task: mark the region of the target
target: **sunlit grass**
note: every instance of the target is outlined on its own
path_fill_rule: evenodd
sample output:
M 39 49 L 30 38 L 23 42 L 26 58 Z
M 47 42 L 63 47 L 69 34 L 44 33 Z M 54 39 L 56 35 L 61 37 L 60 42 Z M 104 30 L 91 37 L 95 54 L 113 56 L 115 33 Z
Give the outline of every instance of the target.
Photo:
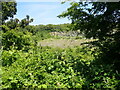
M 56 47 L 65 48 L 70 47 L 81 46 L 81 44 L 86 42 L 93 41 L 93 39 L 65 39 L 59 38 L 61 39 L 57 39 L 49 38 L 51 39 L 46 39 L 39 42 L 38 45 L 39 46 L 45 46 Z

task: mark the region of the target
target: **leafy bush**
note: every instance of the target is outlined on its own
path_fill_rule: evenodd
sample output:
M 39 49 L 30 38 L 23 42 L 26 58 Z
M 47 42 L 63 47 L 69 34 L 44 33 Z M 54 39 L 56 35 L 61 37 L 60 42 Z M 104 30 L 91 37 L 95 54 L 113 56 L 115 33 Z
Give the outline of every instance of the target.
M 88 48 L 80 48 L 80 47 L 61 49 L 57 48 L 43 47 L 35 47 L 26 52 L 17 50 L 11 51 L 4 51 L 3 54 L 3 63 L 4 63 L 2 68 L 3 72 L 2 77 L 2 86 L 4 89 L 7 88 L 116 88 L 120 82 L 118 79 L 118 77 L 120 74 L 113 71 L 112 72 L 111 66 L 103 66 L 93 64 L 94 58 Z M 9 62 L 10 58 L 12 58 L 11 61 L 10 60 Z M 7 64 L 7 68 L 6 66 Z
M 3 54 L 3 68 L 2 66 L 3 71 L 3 75 L 2 80 L 3 88 L 31 88 L 35 87 L 40 88 L 47 88 L 45 87 L 52 88 L 72 88 L 76 87 L 77 88 L 81 88 L 84 83 L 85 79 L 80 76 L 80 72 L 75 68 L 76 64 L 82 60 L 83 61 L 89 62 L 84 59 L 83 60 L 81 59 L 85 56 L 78 55 L 77 51 L 78 52 L 80 52 L 76 49 L 74 49 L 74 51 L 70 49 L 64 50 L 59 49 L 55 49 L 39 47 L 38 48 L 34 48 L 34 50 L 29 50 L 28 53 L 20 51 L 4 51 Z M 91 56 L 88 57 L 91 58 Z M 11 54 L 9 53 L 12 52 Z M 11 60 L 9 59 L 12 58 Z M 7 68 L 6 66 L 7 64 Z M 67 53 L 68 52 L 70 53 Z M 80 57 L 82 58 L 79 58 Z
M 2 41 L 3 49 L 6 50 L 11 50 L 13 48 L 19 50 L 23 49 L 24 48 L 28 48 L 34 44 L 34 43 L 31 37 L 33 35 L 31 33 L 27 32 L 24 33 L 13 29 L 14 30 L 10 30 L 5 33 L 3 33 Z
M 37 41 L 38 41 L 50 38 L 51 36 L 49 33 L 49 31 L 38 31 L 34 36 L 34 38 L 33 39 Z

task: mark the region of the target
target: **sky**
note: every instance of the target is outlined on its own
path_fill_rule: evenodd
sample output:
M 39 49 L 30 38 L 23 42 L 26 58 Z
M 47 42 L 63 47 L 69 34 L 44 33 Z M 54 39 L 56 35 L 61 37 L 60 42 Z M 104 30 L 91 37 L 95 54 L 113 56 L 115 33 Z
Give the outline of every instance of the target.
M 49 24 L 58 24 L 69 23 L 72 21 L 68 20 L 68 18 L 61 18 L 61 19 L 57 17 L 58 15 L 62 13 L 62 12 L 67 10 L 67 8 L 71 6 L 70 5 L 69 3 L 62 4 L 59 2 L 55 2 L 48 0 L 51 2 L 45 1 L 47 2 L 42 1 L 38 2 L 23 2 L 19 0 L 18 2 L 17 0 L 17 14 L 13 17 L 20 19 L 20 20 L 26 17 L 26 15 L 29 15 L 31 19 L 32 17 L 34 20 L 31 24 L 31 25 L 35 25 L 44 24 L 44 25 Z

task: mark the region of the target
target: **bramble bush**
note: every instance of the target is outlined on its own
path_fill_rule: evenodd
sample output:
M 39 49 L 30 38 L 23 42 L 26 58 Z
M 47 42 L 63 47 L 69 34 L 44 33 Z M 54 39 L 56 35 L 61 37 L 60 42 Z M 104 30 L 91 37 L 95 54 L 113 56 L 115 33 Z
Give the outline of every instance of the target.
M 59 50 L 48 48 L 39 47 L 35 50 L 30 49 L 28 53 L 21 51 L 16 50 L 9 52 L 11 51 L 4 51 L 3 55 L 3 63 L 4 63 L 2 68 L 3 70 L 3 75 L 2 80 L 3 88 L 42 88 L 64 88 L 64 87 L 73 88 L 74 86 L 78 88 L 78 87 L 81 88 L 84 83 L 85 79 L 80 76 L 80 72 L 78 72 L 75 70 L 75 66 L 78 61 L 80 61 L 76 56 L 82 57 L 81 58 L 85 56 L 79 56 L 78 54 L 74 55 L 72 55 L 72 53 L 71 49 L 65 50 Z M 12 59 L 11 63 L 9 62 L 6 64 L 7 60 L 6 62 L 7 59 L 10 60 L 11 57 Z M 76 62 L 74 62 L 74 60 L 76 57 Z M 6 54 L 8 57 L 5 57 Z M 75 49 L 74 54 L 76 51 Z M 68 51 L 69 53 L 69 54 L 67 53 Z M 70 54 L 71 51 L 71 56 Z M 89 57 L 91 57 L 90 55 Z M 8 55 L 9 53 L 9 56 Z
M 3 58 L 2 77 L 2 86 L 4 89 L 7 88 L 16 88 L 14 89 L 21 88 L 94 88 L 114 88 L 118 87 L 119 82 L 118 77 L 119 74 L 113 72 L 110 66 L 106 66 L 100 65 L 102 66 L 94 65 L 93 60 L 94 62 L 94 58 L 91 54 L 91 50 L 90 52 L 88 48 L 77 47 L 73 48 L 68 48 L 64 49 L 47 47 L 36 47 L 29 49 L 28 52 L 25 52 L 21 50 L 8 50 L 10 51 L 4 50 L 2 57 Z M 11 63 L 10 61 L 11 59 Z

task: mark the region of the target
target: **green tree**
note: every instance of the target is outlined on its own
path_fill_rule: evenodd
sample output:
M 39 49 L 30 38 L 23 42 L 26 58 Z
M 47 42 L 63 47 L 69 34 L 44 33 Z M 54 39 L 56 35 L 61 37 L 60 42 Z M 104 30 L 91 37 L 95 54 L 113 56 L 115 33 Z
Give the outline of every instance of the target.
M 4 24 L 11 29 L 14 29 L 19 26 L 19 19 L 15 18 L 16 19 L 11 19 Z M 3 31 L 4 31 L 4 30 L 3 29 Z
M 5 20 L 7 20 L 10 16 L 10 18 L 14 18 L 12 17 L 16 14 L 17 10 L 16 8 L 17 4 L 16 2 L 0 2 L 0 3 L 2 10 L 1 9 L 0 14 L 2 14 L 2 21 L 4 24 Z
M 80 29 L 81 32 L 85 32 L 84 33 L 87 38 L 91 38 L 92 37 L 96 39 L 98 39 L 98 41 L 91 43 L 93 44 L 99 47 L 99 48 L 101 52 L 98 57 L 101 63 L 111 64 L 116 67 L 114 68 L 120 70 L 119 64 L 120 66 L 120 47 L 119 49 L 120 43 L 120 2 L 72 2 L 71 5 L 72 6 L 68 8 L 66 12 L 64 12 L 60 15 L 57 17 L 67 17 L 72 20 L 72 24 L 74 25 L 74 29 L 76 30 Z
M 24 28 L 25 27 L 29 25 L 29 23 L 33 22 L 33 18 L 30 19 L 29 15 L 26 15 L 26 18 L 22 19 L 20 23 L 20 27 Z

